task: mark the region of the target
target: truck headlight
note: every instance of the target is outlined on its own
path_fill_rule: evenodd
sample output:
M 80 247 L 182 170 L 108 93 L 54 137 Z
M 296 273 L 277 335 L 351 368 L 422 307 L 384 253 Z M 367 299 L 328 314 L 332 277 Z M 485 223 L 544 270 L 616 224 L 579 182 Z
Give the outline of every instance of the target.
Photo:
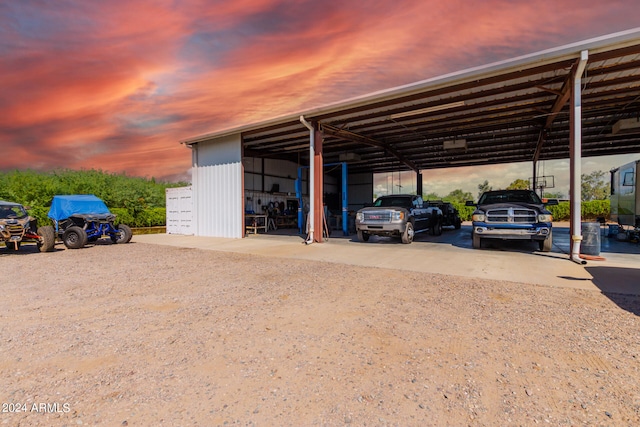
M 486 218 L 486 215 L 483 213 L 477 213 L 472 215 L 472 221 L 480 222 L 484 222 Z
M 538 222 L 552 222 L 552 215 L 550 214 L 539 214 L 538 217 Z
M 400 211 L 394 211 L 392 214 L 392 220 L 396 221 L 400 221 L 404 219 L 404 212 Z
M 356 221 L 361 222 L 363 219 L 363 213 L 361 212 L 357 212 L 356 215 Z

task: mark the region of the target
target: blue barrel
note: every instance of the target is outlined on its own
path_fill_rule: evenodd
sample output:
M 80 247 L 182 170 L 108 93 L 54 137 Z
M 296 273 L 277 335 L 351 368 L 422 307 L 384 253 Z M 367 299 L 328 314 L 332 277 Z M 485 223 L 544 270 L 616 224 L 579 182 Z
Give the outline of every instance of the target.
M 583 238 L 582 242 L 580 246 L 580 252 L 586 255 L 599 256 L 601 248 L 600 227 L 600 223 L 596 222 L 586 222 L 582 224 L 582 234 Z

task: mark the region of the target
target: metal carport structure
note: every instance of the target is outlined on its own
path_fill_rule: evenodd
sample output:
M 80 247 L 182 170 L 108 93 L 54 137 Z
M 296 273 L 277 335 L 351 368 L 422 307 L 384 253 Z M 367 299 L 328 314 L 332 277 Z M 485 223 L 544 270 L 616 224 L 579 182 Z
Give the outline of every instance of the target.
M 313 185 L 316 195 L 312 210 L 316 215 L 314 229 L 322 229 L 322 164 L 341 161 L 341 156 L 348 155 L 350 173 L 412 170 L 416 172 L 419 192 L 422 186 L 421 171 L 438 168 L 531 161 L 534 178 L 539 160 L 571 158 L 572 238 L 578 251 L 580 240 L 580 157 L 640 152 L 640 27 L 630 30 L 461 71 L 272 119 L 189 138 L 181 142 L 189 146 L 237 135 L 244 156 L 295 160 L 301 158 L 316 166 Z M 310 145 L 314 145 L 314 162 L 309 161 Z

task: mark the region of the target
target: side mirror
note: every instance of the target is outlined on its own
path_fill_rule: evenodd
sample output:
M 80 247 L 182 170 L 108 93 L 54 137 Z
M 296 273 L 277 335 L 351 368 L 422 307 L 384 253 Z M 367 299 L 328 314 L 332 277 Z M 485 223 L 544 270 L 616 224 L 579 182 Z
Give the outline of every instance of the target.
M 477 204 L 472 201 L 466 201 L 465 206 L 470 206 L 475 207 L 476 205 Z
M 556 199 L 548 199 L 550 200 L 543 201 L 545 205 L 549 206 L 558 205 L 558 200 Z

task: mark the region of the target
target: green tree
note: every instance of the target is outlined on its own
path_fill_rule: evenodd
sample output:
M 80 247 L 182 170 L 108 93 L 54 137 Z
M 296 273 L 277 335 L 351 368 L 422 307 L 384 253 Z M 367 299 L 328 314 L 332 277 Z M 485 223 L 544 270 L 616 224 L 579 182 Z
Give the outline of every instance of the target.
M 605 172 L 598 170 L 599 171 L 594 171 L 589 174 L 582 174 L 581 177 L 582 184 L 581 185 L 582 201 L 600 200 L 604 200 L 608 198 L 610 194 L 610 185 L 604 180 Z
M 423 196 L 423 200 L 440 200 L 441 198 L 440 196 L 433 192 L 432 192 Z
M 31 214 L 37 218 L 40 224 L 49 224 L 47 213 L 54 195 L 77 194 L 93 194 L 104 200 L 108 207 L 118 214 L 119 218 L 127 218 L 126 223 L 132 226 L 164 225 L 165 188 L 189 185 L 183 182 L 177 183 L 164 183 L 151 179 L 127 176 L 123 174 L 112 174 L 97 170 L 69 170 L 63 169 L 50 172 L 38 172 L 31 170 L 0 172 L 0 199 L 20 203 L 31 208 Z
M 511 183 L 507 188 L 507 190 L 517 190 L 519 189 L 524 190 L 529 189 L 529 181 L 527 180 L 521 179 L 517 179 Z
M 484 192 L 491 191 L 492 191 L 492 186 L 490 186 L 488 180 L 485 180 L 485 181 L 477 186 L 478 190 L 479 190 L 478 195 L 478 200 Z
M 565 197 L 563 193 L 559 192 L 544 192 L 544 198 L 553 199 L 565 199 Z
M 471 192 L 465 192 L 461 189 L 457 189 L 452 191 L 447 196 L 443 198 L 443 200 L 456 203 L 460 203 L 464 204 L 467 200 L 473 200 L 473 196 Z

